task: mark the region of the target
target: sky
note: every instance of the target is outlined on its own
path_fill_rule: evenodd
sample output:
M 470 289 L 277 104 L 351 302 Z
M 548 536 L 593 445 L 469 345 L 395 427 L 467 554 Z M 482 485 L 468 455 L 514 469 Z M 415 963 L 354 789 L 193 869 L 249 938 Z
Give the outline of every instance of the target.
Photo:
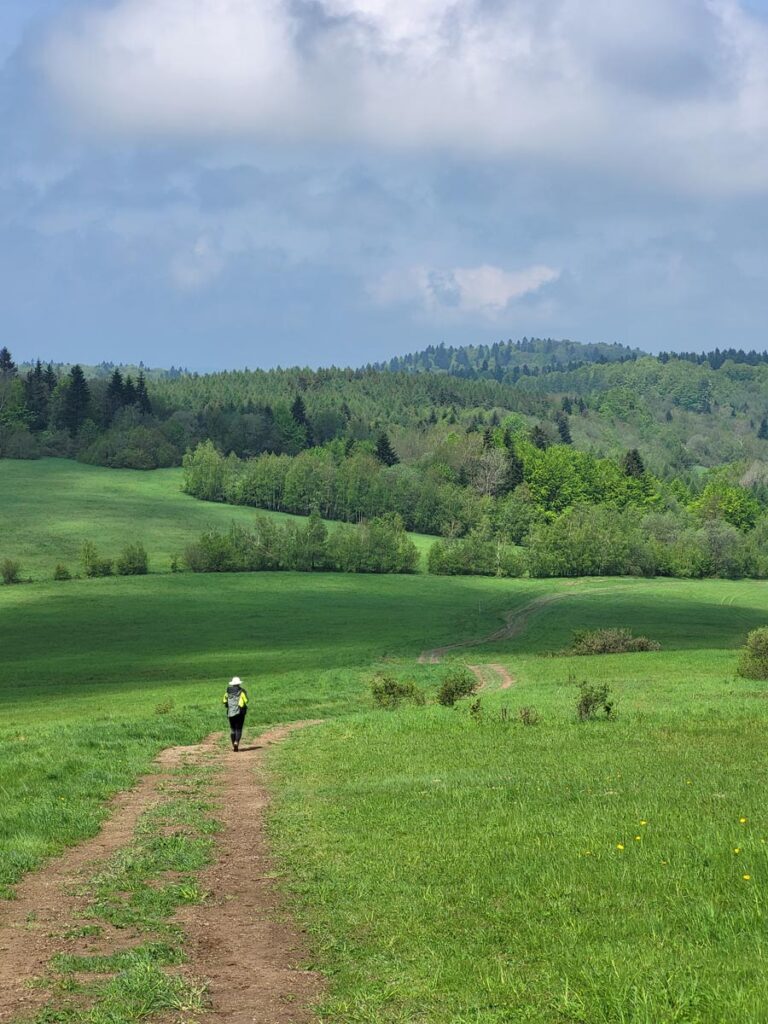
M 0 0 L 0 340 L 20 359 L 133 362 L 198 369 L 300 365 L 361 365 L 437 343 L 468 344 L 536 336 L 625 343 L 650 351 L 768 345 L 768 0 L 287 0 Z

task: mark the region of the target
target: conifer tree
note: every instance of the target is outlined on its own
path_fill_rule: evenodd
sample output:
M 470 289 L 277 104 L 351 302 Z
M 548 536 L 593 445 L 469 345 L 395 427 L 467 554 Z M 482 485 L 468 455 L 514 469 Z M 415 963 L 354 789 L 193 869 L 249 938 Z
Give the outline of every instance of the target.
M 376 444 L 376 448 L 375 452 L 377 459 L 385 465 L 390 466 L 397 464 L 399 462 L 399 458 L 393 448 L 386 432 L 382 431 L 379 435 Z
M 757 434 L 758 438 L 764 440 L 768 440 L 768 417 L 764 416 L 761 421 Z
M 571 400 L 568 396 L 564 396 L 562 400 L 561 406 L 564 413 L 570 415 L 572 412 L 573 404 Z
M 17 372 L 17 368 L 7 347 L 3 346 L 0 350 L 0 377 L 8 377 L 15 376 Z
M 82 369 L 77 363 L 71 369 L 67 379 L 67 386 L 64 398 L 62 417 L 63 424 L 73 437 L 77 434 L 87 416 L 90 399 L 90 390 Z
M 622 459 L 622 468 L 626 476 L 637 478 L 642 478 L 645 474 L 645 467 L 644 462 L 638 450 L 634 448 L 627 451 Z
M 52 363 L 49 362 L 44 372 L 44 377 L 49 393 L 52 393 L 58 383 L 58 378 Z
M 39 358 L 34 367 L 27 375 L 24 383 L 25 401 L 29 415 L 29 426 L 32 431 L 42 431 L 48 426 L 48 419 L 50 395 L 45 378 L 45 373 Z
M 298 392 L 291 407 L 291 414 L 296 423 L 305 430 L 307 442 L 307 446 L 311 447 L 313 443 L 312 433 L 303 399 Z
M 567 415 L 563 412 L 557 412 L 555 415 L 555 421 L 560 438 L 562 444 L 569 445 L 573 443 L 571 432 Z
M 116 414 L 125 403 L 125 390 L 123 378 L 119 369 L 115 368 L 107 386 L 105 397 L 105 410 L 104 414 L 107 425 L 109 425 Z
M 538 424 L 530 430 L 530 439 L 533 445 L 541 450 L 547 449 L 551 444 L 549 436 L 542 426 Z
M 148 393 L 145 376 L 142 370 L 139 374 L 136 387 L 136 399 L 139 410 L 144 414 L 151 414 L 151 404 Z
M 123 391 L 123 404 L 127 406 L 137 405 L 137 395 L 136 386 L 131 375 L 130 374 L 125 377 Z

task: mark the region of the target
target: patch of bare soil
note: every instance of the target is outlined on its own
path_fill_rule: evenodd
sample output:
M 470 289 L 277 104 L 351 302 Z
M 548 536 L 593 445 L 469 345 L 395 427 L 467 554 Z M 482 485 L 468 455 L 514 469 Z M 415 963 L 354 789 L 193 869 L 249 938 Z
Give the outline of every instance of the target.
M 468 666 L 479 682 L 478 692 L 489 690 L 507 690 L 515 684 L 515 678 L 502 664 L 495 664 L 472 665 Z
M 221 749 L 214 735 L 198 746 L 165 749 L 157 758 L 156 771 L 113 800 L 109 817 L 96 837 L 70 849 L 19 883 L 16 900 L 0 904 L 0 1023 L 28 1016 L 41 1008 L 48 999 L 47 989 L 30 987 L 31 982 L 45 975 L 50 959 L 58 953 L 106 955 L 134 946 L 141 939 L 129 929 L 116 929 L 103 922 L 100 935 L 82 935 L 83 915 L 89 903 L 84 883 L 114 853 L 131 842 L 139 816 L 156 804 L 174 769 L 189 761 L 223 761 L 224 770 L 217 775 L 219 814 L 224 829 L 217 839 L 216 863 L 201 873 L 201 886 L 212 895 L 205 905 L 184 908 L 178 919 L 189 934 L 190 973 L 209 982 L 210 1012 L 203 1015 L 202 1021 L 259 1024 L 297 1024 L 311 1020 L 310 1004 L 319 996 L 321 986 L 318 976 L 301 968 L 300 963 L 306 952 L 304 937 L 286 915 L 277 892 L 263 828 L 263 815 L 269 796 L 257 775 L 265 748 L 286 737 L 292 730 L 315 722 L 300 722 L 272 729 L 236 754 Z
M 286 913 L 275 881 L 274 869 L 264 831 L 264 813 L 270 799 L 261 779 L 265 748 L 284 739 L 294 729 L 320 723 L 309 720 L 272 729 L 236 753 L 226 753 L 225 771 L 219 775 L 216 784 L 220 789 L 216 818 L 224 825 L 217 838 L 216 861 L 199 875 L 202 888 L 210 894 L 205 904 L 185 907 L 176 916 L 188 939 L 185 945 L 191 973 L 207 982 L 211 1009 L 201 1019 L 204 1024 L 302 1024 L 313 1019 L 311 1007 L 321 993 L 321 977 L 301 967 L 307 955 L 306 939 Z

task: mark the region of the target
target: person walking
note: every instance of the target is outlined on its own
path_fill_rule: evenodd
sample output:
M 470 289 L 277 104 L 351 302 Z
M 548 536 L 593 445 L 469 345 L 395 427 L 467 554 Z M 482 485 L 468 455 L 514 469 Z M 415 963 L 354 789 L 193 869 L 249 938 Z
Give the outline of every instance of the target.
M 238 751 L 248 704 L 248 695 L 239 677 L 234 677 L 226 689 L 222 702 L 226 707 L 229 722 L 232 746 L 234 753 Z

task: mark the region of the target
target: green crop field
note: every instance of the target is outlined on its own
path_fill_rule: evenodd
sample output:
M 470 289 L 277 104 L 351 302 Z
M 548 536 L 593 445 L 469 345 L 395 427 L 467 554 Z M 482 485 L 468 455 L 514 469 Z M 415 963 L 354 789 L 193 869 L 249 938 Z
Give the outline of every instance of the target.
M 315 962 L 330 978 L 318 1019 L 339 1024 L 506 1024 L 517 1021 L 550 1024 L 711 1024 L 768 1019 L 765 931 L 768 872 L 768 813 L 765 808 L 768 687 L 736 675 L 737 652 L 748 630 L 768 622 L 768 587 L 758 582 L 601 579 L 560 581 L 301 574 L 163 575 L 0 587 L 0 879 L 7 896 L 23 873 L 98 828 L 109 795 L 129 785 L 163 746 L 196 740 L 223 726 L 218 701 L 229 675 L 241 674 L 252 692 L 249 732 L 278 721 L 323 716 L 326 725 L 296 735 L 269 755 L 277 795 L 269 825 L 295 909 L 312 936 Z M 21 523 L 6 489 L 2 488 L 3 522 L 16 541 L 28 532 L 29 567 L 38 537 L 78 539 L 100 501 L 105 511 L 90 533 L 107 550 L 136 516 L 149 531 L 144 543 L 170 554 L 186 532 L 181 508 L 205 522 L 250 511 L 203 505 L 179 494 L 170 474 L 141 474 L 134 510 L 95 492 L 135 475 L 71 466 L 70 495 L 39 488 L 36 515 Z M 497 631 L 508 611 L 520 615 L 511 637 L 453 652 L 447 661 L 502 664 L 516 677 L 513 689 L 483 693 L 477 713 L 436 706 L 373 711 L 367 684 L 377 669 L 414 682 L 431 698 L 447 667 L 417 663 L 419 651 Z M 661 643 L 659 652 L 591 657 L 562 656 L 573 629 L 624 625 Z M 577 722 L 574 705 L 580 680 L 609 685 L 618 709 L 612 721 Z M 525 727 L 517 716 L 520 706 L 536 708 L 540 724 Z M 59 464 L 21 466 L 52 482 Z M 77 499 L 73 480 L 104 480 Z
M 106 557 L 115 557 L 128 542 L 142 541 L 149 553 L 151 572 L 169 572 L 171 558 L 182 556 L 185 547 L 208 527 L 226 528 L 232 521 L 247 526 L 259 514 L 284 522 L 298 517 L 199 501 L 181 492 L 182 469 L 145 471 L 117 470 L 86 465 L 62 459 L 45 459 L 33 462 L 0 459 L 0 557 L 19 560 L 24 578 L 50 579 L 57 563 L 65 564 L 73 574 L 79 571 L 80 550 L 85 540 L 93 540 Z M 424 561 L 433 537 L 411 533 Z

